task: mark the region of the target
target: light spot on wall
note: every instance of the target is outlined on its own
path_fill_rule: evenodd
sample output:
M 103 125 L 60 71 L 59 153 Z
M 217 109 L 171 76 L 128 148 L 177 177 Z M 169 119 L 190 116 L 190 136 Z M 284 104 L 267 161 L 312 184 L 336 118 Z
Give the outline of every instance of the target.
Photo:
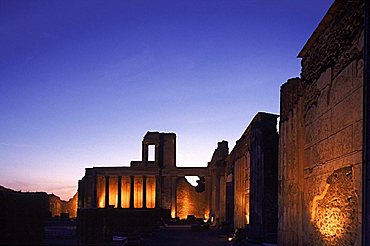
M 311 236 L 311 241 L 320 241 L 326 245 L 353 245 L 356 237 L 352 236 L 357 232 L 358 219 L 357 215 L 358 203 L 358 198 L 353 185 L 353 171 L 351 166 L 336 170 L 328 177 L 326 185 L 322 193 L 314 197 L 313 199 L 311 211 L 311 221 L 314 228 L 314 232 Z
M 186 219 L 188 215 L 193 215 L 198 218 L 204 218 L 205 214 L 208 209 L 206 201 L 206 192 L 197 193 L 193 186 L 189 184 L 185 178 L 181 178 L 177 181 L 176 200 L 176 206 L 177 210 L 176 212 L 177 216 L 181 219 Z

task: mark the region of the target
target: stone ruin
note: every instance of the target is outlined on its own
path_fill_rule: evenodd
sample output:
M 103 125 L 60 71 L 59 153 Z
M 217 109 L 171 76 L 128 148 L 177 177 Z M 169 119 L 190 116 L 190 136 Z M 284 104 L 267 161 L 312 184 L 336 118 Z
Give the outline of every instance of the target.
M 172 218 L 185 219 L 189 216 L 194 216 L 201 219 L 208 219 L 212 216 L 224 221 L 225 214 L 222 210 L 225 194 L 219 192 L 221 184 L 225 183 L 224 161 L 228 154 L 228 145 L 226 141 L 219 142 L 208 167 L 176 167 L 176 134 L 170 133 L 148 132 L 144 137 L 142 144 L 142 161 L 132 161 L 130 167 L 100 167 L 86 168 L 86 175 L 79 181 L 78 198 L 78 217 L 79 227 L 78 231 L 82 242 L 87 243 L 108 241 L 114 233 L 128 233 L 133 229 L 149 230 L 156 227 L 162 222 L 167 222 Z M 204 182 L 204 187 L 200 189 L 192 186 L 186 181 L 185 176 L 200 176 Z M 154 149 L 154 160 L 149 160 L 149 151 L 151 145 Z
M 204 168 L 176 168 L 176 135 L 172 133 L 149 132 L 144 136 L 142 161 L 131 162 L 131 167 L 99 167 L 87 168 L 85 176 L 79 181 L 78 208 L 78 230 L 82 242 L 100 242 L 108 239 L 114 233 L 126 231 L 133 227 L 143 230 L 143 218 L 146 226 L 152 228 L 158 227 L 159 223 L 176 217 L 185 218 L 190 214 L 207 220 L 211 215 L 218 223 L 225 221 L 237 228 L 247 228 L 249 239 L 259 242 L 276 242 L 280 245 L 361 245 L 363 200 L 362 187 L 364 104 L 363 98 L 364 78 L 364 0 L 336 0 L 299 54 L 302 66 L 301 77 L 289 79 L 281 88 L 279 135 L 276 128 L 277 115 L 258 112 L 229 155 L 227 141 L 220 142 L 208 166 Z M 183 177 L 193 175 L 201 177 L 203 187 L 193 188 Z M 155 160 L 148 160 L 148 149 L 151 144 L 155 149 Z
M 337 0 L 331 7 L 300 53 L 302 67 L 301 77 L 288 80 L 281 88 L 279 162 L 279 210 L 278 243 L 282 245 L 361 245 L 362 180 L 363 128 L 364 21 L 364 1 L 349 1 Z

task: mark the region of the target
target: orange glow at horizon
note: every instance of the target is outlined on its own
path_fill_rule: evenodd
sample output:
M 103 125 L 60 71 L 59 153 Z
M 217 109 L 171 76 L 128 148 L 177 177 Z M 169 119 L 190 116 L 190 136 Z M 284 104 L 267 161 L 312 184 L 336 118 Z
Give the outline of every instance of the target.
M 154 176 L 148 176 L 146 179 L 146 207 L 149 208 L 155 208 L 156 189 L 156 177 Z

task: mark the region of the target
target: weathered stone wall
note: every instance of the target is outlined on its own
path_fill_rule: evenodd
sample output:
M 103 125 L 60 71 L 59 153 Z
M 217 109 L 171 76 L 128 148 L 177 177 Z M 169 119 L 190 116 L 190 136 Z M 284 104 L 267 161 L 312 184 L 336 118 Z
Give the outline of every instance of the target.
M 248 198 L 249 198 L 249 189 L 247 194 L 246 188 L 247 184 L 246 175 L 246 167 L 247 169 L 246 156 L 239 158 L 235 161 L 234 168 L 234 195 L 235 193 L 234 200 L 234 228 L 244 228 L 246 224 L 249 224 L 249 206 L 250 202 Z M 248 180 L 249 182 L 249 177 Z
M 361 188 L 362 138 L 362 69 L 358 66 L 363 62 L 360 60 L 354 60 L 335 77 L 330 76 L 332 73 L 330 68 L 313 84 L 320 93 L 316 105 L 307 110 L 304 120 L 305 124 L 304 130 L 305 134 L 304 149 L 304 199 L 304 208 L 303 218 L 304 222 L 303 227 L 305 233 L 304 237 L 307 242 L 320 240 L 325 244 L 338 245 L 352 245 L 360 240 L 360 228 L 359 224 L 361 208 Z M 346 184 L 341 192 L 337 191 L 334 203 L 325 199 L 326 186 L 333 193 L 337 182 Z M 319 212 L 315 210 L 315 199 L 320 200 L 324 203 L 328 210 Z M 347 174 L 334 179 L 329 177 L 334 175 L 344 168 L 348 170 Z M 337 213 L 341 220 L 333 221 L 332 217 Z M 351 199 L 351 207 L 343 202 Z M 325 221 L 322 220 L 322 213 L 325 213 Z M 352 216 L 341 216 L 348 213 Z M 320 83 L 326 85 L 320 88 Z M 335 208 L 336 212 L 330 211 Z M 327 233 L 330 227 L 331 232 Z M 323 233 L 323 228 L 327 228 Z
M 195 188 L 184 178 L 178 178 L 177 182 L 176 199 L 176 205 L 177 209 L 176 214 L 180 219 L 186 219 L 188 215 L 193 215 L 199 218 L 204 218 L 206 211 L 207 206 L 206 191 L 200 192 L 201 193 L 196 192 Z
M 233 170 L 233 176 L 234 214 L 233 219 L 235 228 L 245 228 L 248 224 L 248 237 L 256 241 L 263 241 L 276 242 L 277 222 L 278 216 L 277 205 L 278 193 L 277 189 L 278 181 L 278 134 L 276 129 L 277 121 L 277 115 L 259 112 L 254 118 L 251 123 L 238 141 L 227 159 L 226 173 L 229 174 L 230 170 Z
M 280 153 L 279 184 L 279 244 L 284 245 L 361 245 L 361 173 L 362 151 L 363 73 L 363 9 L 364 1 L 339 1 L 335 2 L 300 54 L 302 61 L 302 81 L 296 79 L 288 81 L 281 89 Z
M 67 201 L 62 200 L 57 196 L 52 194 L 48 195 L 49 201 L 49 210 L 51 214 L 52 217 L 58 216 L 62 213 L 68 213 L 71 218 L 76 218 L 77 216 L 78 197 L 78 193 L 76 193 L 73 197 Z
M 228 156 L 229 152 L 228 145 L 228 141 L 218 142 L 217 148 L 214 152 L 212 156 L 211 160 L 208 164 L 209 172 L 209 177 L 206 177 L 206 191 L 209 191 L 209 196 L 206 200 L 210 200 L 210 214 L 215 216 L 215 219 L 217 223 L 221 222 L 226 220 L 225 213 L 226 215 L 226 189 L 225 166 L 225 160 Z
M 281 100 L 279 136 L 279 172 L 278 176 L 279 192 L 278 205 L 279 203 L 278 241 L 280 245 L 302 245 L 302 215 L 303 173 L 303 152 L 299 146 L 302 146 L 303 137 L 303 121 L 301 120 L 303 116 L 302 101 L 298 98 L 302 96 L 301 89 L 301 81 L 298 79 L 291 79 L 281 87 Z

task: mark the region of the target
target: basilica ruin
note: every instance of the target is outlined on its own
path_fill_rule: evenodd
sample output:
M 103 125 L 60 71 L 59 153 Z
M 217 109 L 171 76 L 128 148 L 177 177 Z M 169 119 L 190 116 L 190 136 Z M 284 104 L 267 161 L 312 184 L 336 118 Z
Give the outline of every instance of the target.
M 221 209 L 225 200 L 225 193 L 214 192 L 224 190 L 219 188 L 225 181 L 225 174 L 223 170 L 224 161 L 228 154 L 228 145 L 226 141 L 219 142 L 211 160 L 206 168 L 188 167 L 176 167 L 176 134 L 172 133 L 147 132 L 142 143 L 142 161 L 132 161 L 130 167 L 99 167 L 87 168 L 85 176 L 79 182 L 79 217 L 82 239 L 87 242 L 104 241 L 114 233 L 125 232 L 135 227 L 151 229 L 159 226 L 161 222 L 174 218 L 185 219 L 189 216 L 205 219 L 209 219 L 211 215 L 223 219 L 224 213 Z M 200 176 L 199 186 L 194 187 L 186 181 L 185 176 Z M 152 145 L 155 151 L 154 160 L 148 160 L 148 150 Z M 96 238 L 91 239 L 84 237 L 87 231 L 93 231 Z M 101 228 L 109 228 L 109 232 L 104 232 Z M 107 212 L 111 216 L 107 220 Z
M 85 175 L 79 182 L 78 205 L 79 232 L 83 242 L 92 242 L 108 240 L 113 234 L 126 232 L 134 228 L 148 230 L 158 227 L 160 223 L 165 223 L 174 218 L 185 219 L 191 216 L 205 220 L 212 218 L 212 224 L 217 225 L 225 221 L 235 225 L 240 228 L 248 224 L 255 225 L 254 235 L 257 240 L 261 241 L 265 240 L 276 241 L 277 225 L 277 156 L 278 136 L 276 128 L 278 115 L 266 113 L 258 113 L 229 155 L 228 143 L 225 141 L 219 142 L 207 167 L 176 167 L 176 135 L 171 133 L 147 132 L 142 142 L 142 161 L 132 161 L 130 167 L 99 167 L 87 168 Z M 199 176 L 198 186 L 194 187 L 186 181 L 185 176 Z M 152 145 L 156 153 L 153 160 L 148 159 L 148 150 Z M 261 220 L 265 221 L 260 225 Z
M 230 152 L 226 141 L 219 142 L 208 166 L 201 168 L 176 166 L 176 134 L 170 133 L 148 132 L 142 140 L 142 161 L 132 161 L 130 167 L 98 167 L 86 168 L 85 176 L 79 181 L 78 198 L 78 230 L 82 242 L 100 242 L 108 239 L 114 234 L 133 229 L 144 230 L 152 229 L 174 218 L 185 219 L 192 216 L 206 220 L 212 219 L 212 224 L 216 226 L 225 221 L 235 228 L 246 228 L 249 240 L 257 242 L 276 242 L 281 245 L 365 245 L 370 239 L 369 222 L 368 167 L 370 139 L 369 116 L 370 101 L 367 94 L 368 68 L 368 42 L 365 18 L 369 12 L 364 0 L 336 0 L 300 52 L 302 68 L 300 77 L 290 79 L 281 86 L 279 133 L 276 126 L 279 115 L 258 112 Z M 197 188 L 186 181 L 185 176 L 200 176 Z M 151 160 L 148 156 L 149 149 L 155 149 L 155 158 Z

